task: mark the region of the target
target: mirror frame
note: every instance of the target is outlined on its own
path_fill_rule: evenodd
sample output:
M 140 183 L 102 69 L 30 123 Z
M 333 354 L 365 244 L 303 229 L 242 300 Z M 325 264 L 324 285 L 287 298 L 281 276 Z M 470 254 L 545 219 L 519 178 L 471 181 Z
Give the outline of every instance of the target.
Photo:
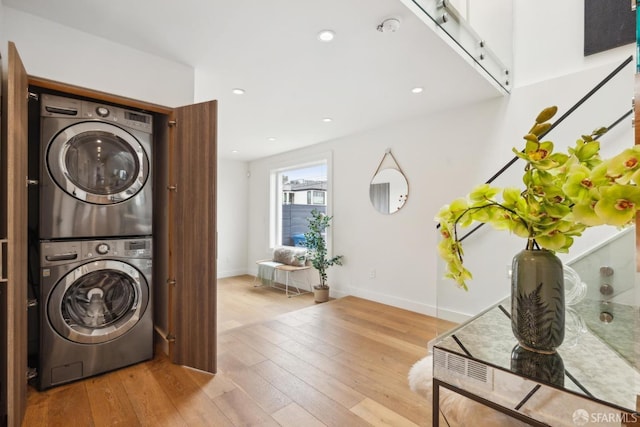
M 392 153 L 390 149 L 387 149 L 371 179 L 369 185 L 369 198 L 372 205 L 376 211 L 384 215 L 391 215 L 401 210 L 405 205 L 408 199 L 409 193 L 409 185 L 408 180 Z M 378 182 L 373 182 L 384 174 L 389 174 L 392 170 L 400 174 L 395 181 L 396 185 L 392 186 L 391 180 Z M 382 199 L 379 198 L 380 191 L 385 191 L 381 186 L 379 192 L 374 185 L 387 184 L 386 189 L 386 193 Z M 397 194 L 397 202 L 395 202 L 391 196 L 392 188 Z M 382 209 L 382 205 L 387 205 L 387 210 Z

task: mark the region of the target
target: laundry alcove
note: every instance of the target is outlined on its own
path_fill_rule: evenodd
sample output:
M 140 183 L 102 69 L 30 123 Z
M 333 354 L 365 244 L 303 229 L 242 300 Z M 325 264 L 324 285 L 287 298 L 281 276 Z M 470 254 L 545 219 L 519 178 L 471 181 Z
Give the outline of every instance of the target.
M 154 213 L 153 222 L 154 254 L 154 324 L 159 347 L 168 353 L 172 362 L 210 372 L 216 372 L 216 174 L 217 101 L 212 101 L 175 108 L 153 104 L 29 75 L 23 65 L 15 45 L 10 42 L 4 80 L 2 121 L 3 129 L 1 164 L 4 175 L 1 180 L 2 207 L 0 229 L 2 244 L 0 286 L 0 312 L 7 313 L 3 326 L 0 361 L 7 366 L 0 379 L 2 406 L 9 426 L 20 426 L 26 409 L 27 336 L 27 229 L 28 203 L 27 198 L 28 92 L 34 90 L 125 106 L 147 112 L 154 115 Z

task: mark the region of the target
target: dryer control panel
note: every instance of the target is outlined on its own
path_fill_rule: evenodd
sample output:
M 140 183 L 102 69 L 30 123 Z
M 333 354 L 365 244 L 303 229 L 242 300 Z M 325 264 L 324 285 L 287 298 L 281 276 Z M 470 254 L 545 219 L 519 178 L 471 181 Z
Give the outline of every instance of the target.
M 82 260 L 87 260 L 97 258 L 121 258 L 152 259 L 152 238 L 143 237 L 143 238 L 112 239 L 84 241 L 59 241 L 43 242 L 41 245 L 41 267 L 65 264 Z
M 109 122 L 110 121 L 125 126 L 143 131 L 143 132 L 152 133 L 152 116 L 149 114 L 92 102 L 86 101 L 82 103 L 82 117 L 90 119 L 98 119 Z
M 59 117 L 98 120 L 105 122 L 110 122 L 151 134 L 153 127 L 153 117 L 149 114 L 120 107 L 95 102 L 46 94 L 42 94 L 41 117 Z
M 99 257 L 137 258 L 151 258 L 152 254 L 152 238 L 140 238 L 138 239 L 113 239 L 88 241 L 82 242 L 82 259 L 89 259 Z

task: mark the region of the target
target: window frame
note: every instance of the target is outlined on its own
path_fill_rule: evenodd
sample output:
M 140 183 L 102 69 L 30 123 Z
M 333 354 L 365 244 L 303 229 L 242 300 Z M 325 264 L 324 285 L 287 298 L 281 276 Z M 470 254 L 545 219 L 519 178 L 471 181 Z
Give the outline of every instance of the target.
M 268 193 L 269 197 L 268 233 L 267 248 L 271 251 L 276 247 L 281 246 L 282 230 L 282 206 L 284 199 L 284 192 L 282 188 L 282 183 L 278 181 L 280 174 L 289 170 L 301 169 L 314 166 L 325 164 L 326 168 L 327 188 L 325 196 L 326 204 L 326 215 L 332 215 L 332 199 L 331 195 L 333 191 L 332 178 L 332 152 L 323 152 L 318 154 L 295 158 L 274 164 L 269 167 L 269 189 Z M 332 238 L 331 227 L 327 230 L 326 238 L 327 242 L 327 247 L 330 252 Z

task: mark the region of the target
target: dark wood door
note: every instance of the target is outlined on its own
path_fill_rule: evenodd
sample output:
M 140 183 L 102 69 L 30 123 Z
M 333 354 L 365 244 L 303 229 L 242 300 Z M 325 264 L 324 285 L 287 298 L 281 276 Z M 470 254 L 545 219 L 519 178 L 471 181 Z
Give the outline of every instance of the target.
M 3 338 L 3 347 L 6 352 L 3 358 L 6 363 L 4 391 L 6 396 L 8 426 L 20 426 L 26 409 L 27 365 L 27 191 L 27 157 L 28 135 L 27 121 L 28 115 L 28 79 L 25 69 L 14 44 L 10 42 L 8 48 L 7 84 L 4 95 L 3 116 L 3 129 L 2 160 L 2 229 L 6 242 L 6 264 L 4 270 L 5 280 L 1 311 L 6 334 Z
M 169 225 L 169 274 L 172 284 L 169 288 L 169 331 L 173 338 L 169 346 L 170 359 L 175 363 L 210 372 L 216 372 L 216 311 L 216 172 L 217 166 L 216 133 L 217 101 L 211 101 L 177 108 L 173 118 L 175 123 L 171 128 L 169 151 L 168 221 Z

